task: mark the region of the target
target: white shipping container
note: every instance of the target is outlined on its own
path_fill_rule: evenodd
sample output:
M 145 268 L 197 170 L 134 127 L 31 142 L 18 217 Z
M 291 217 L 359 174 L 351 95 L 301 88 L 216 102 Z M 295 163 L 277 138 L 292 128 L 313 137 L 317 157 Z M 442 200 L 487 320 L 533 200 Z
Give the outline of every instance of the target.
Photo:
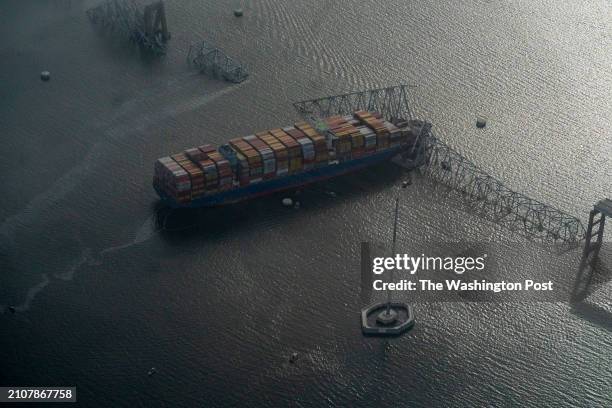
M 315 152 L 313 142 L 308 139 L 300 139 L 299 141 L 301 145 L 303 154 L 303 158 L 306 160 L 314 160 L 315 156 Z
M 274 154 L 272 150 L 270 149 L 263 149 L 260 151 L 260 155 L 261 155 L 263 160 L 268 160 L 266 159 L 274 158 Z
M 188 175 L 186 171 L 182 170 L 175 170 L 177 171 L 173 171 L 172 173 L 175 178 L 183 177 Z
M 310 139 L 306 138 L 302 138 L 297 141 L 302 145 L 303 148 L 314 148 L 314 145 Z

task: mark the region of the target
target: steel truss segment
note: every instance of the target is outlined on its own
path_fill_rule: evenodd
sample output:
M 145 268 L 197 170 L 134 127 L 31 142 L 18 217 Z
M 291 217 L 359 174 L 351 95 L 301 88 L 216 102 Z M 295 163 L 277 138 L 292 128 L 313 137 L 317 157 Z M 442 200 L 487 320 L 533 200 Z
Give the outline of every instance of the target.
M 425 143 L 427 147 L 424 153 L 427 157 L 423 160 L 425 173 L 451 189 L 463 192 L 467 199 L 473 203 L 482 214 L 494 220 L 498 223 L 514 231 L 520 231 L 531 238 L 547 241 L 580 242 L 584 237 L 585 229 L 580 220 L 562 211 L 510 189 L 440 140 L 430 132 L 425 136 L 431 140 Z
M 198 68 L 201 72 L 209 74 L 216 77 L 220 77 L 229 82 L 239 83 L 245 80 L 248 76 L 248 71 L 246 66 L 228 56 L 221 50 L 205 41 L 190 45 L 187 58 L 188 63 Z
M 412 85 L 403 84 L 397 86 L 354 92 L 308 100 L 300 101 L 293 104 L 298 113 L 306 120 L 321 128 L 323 118 L 335 115 L 347 115 L 352 113 L 357 110 L 366 110 L 379 113 L 388 118 L 392 118 L 413 119 L 412 110 L 409 103 L 409 89 L 415 87 Z
M 106 0 L 105 2 L 89 9 L 85 12 L 92 23 L 99 26 L 111 33 L 124 38 L 148 50 L 160 54 L 166 51 L 165 42 L 168 36 L 167 31 L 162 32 L 160 38 L 157 32 L 147 33 L 146 21 L 144 9 L 140 7 L 136 0 Z M 158 15 L 163 12 L 163 2 L 151 3 L 148 8 L 157 12 L 155 22 L 164 20 L 164 31 L 165 29 L 165 16 Z

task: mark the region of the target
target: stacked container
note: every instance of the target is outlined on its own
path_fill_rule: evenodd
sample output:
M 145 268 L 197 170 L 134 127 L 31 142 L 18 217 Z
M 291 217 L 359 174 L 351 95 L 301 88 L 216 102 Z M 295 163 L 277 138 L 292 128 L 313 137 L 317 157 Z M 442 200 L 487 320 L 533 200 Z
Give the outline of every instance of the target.
M 238 174 L 238 153 L 234 150 L 227 144 L 223 144 L 218 149 L 219 153 L 227 160 L 228 160 L 232 174 L 232 185 L 234 180 L 233 174 Z
M 259 153 L 262 158 L 263 168 L 263 179 L 269 179 L 275 177 L 276 167 L 276 162 L 273 150 L 264 142 L 258 137 L 259 134 L 255 135 L 250 135 L 243 138 L 249 144 Z
M 204 194 L 205 186 L 204 174 L 201 169 L 196 166 L 184 153 L 180 153 L 172 156 L 172 157 L 185 172 L 187 172 L 190 180 L 190 199 L 192 200 L 198 198 Z
M 335 116 L 329 118 L 326 120 L 333 135 L 332 142 L 335 148 L 337 158 L 342 161 L 363 156 L 364 152 L 364 141 L 363 136 L 359 130 L 351 123 L 347 122 L 348 117 Z M 353 118 L 349 121 L 353 122 Z
M 366 111 L 356 111 L 354 115 L 361 123 L 367 126 L 375 132 L 377 136 L 377 150 L 385 149 L 389 147 L 389 133 L 388 129 L 384 126 L 383 122 L 379 119 L 380 115 L 371 113 Z
M 304 170 L 308 170 L 313 168 L 315 163 L 315 152 L 314 145 L 311 139 L 306 136 L 303 132 L 299 130 L 294 127 L 290 126 L 290 127 L 283 128 L 283 131 L 297 141 L 301 146 L 303 162 L 303 166 Z
M 212 152 L 215 152 L 216 150 L 212 145 L 208 144 L 205 144 L 198 147 L 198 149 L 204 153 L 206 155 L 207 155 Z
M 268 146 L 272 149 L 274 155 L 276 167 L 276 175 L 280 176 L 284 175 L 288 173 L 288 153 L 286 148 L 276 137 L 271 134 L 267 132 L 260 132 L 255 135 Z
M 203 175 L 204 191 L 208 193 L 217 191 L 218 181 L 218 176 L 215 164 L 209 159 L 208 154 L 215 151 L 214 147 L 208 144 L 207 145 L 203 145 L 196 148 L 187 149 L 185 152 L 185 156 L 194 163 L 202 171 Z
M 188 174 L 179 164 L 169 157 L 164 157 L 159 159 L 155 163 L 155 172 L 154 183 L 162 190 L 171 197 L 175 198 L 178 202 L 183 203 L 189 202 L 191 198 L 191 182 Z
M 209 159 L 215 163 L 219 181 L 218 182 L 218 186 L 220 191 L 225 191 L 231 189 L 233 186 L 233 176 L 231 168 L 229 161 L 222 156 L 219 152 L 215 151 L 208 154 Z
M 295 173 L 301 171 L 303 168 L 303 160 L 302 156 L 301 147 L 299 143 L 293 138 L 286 133 L 282 129 L 278 128 L 276 129 L 272 129 L 270 132 L 276 139 L 284 145 L 287 150 L 288 156 L 288 170 L 289 174 Z
M 184 153 L 192 162 L 197 163 L 201 161 L 203 161 L 207 159 L 207 153 L 206 153 L 198 148 L 193 147 L 195 148 L 186 149 Z
M 242 185 L 259 182 L 262 180 L 263 170 L 263 165 L 261 156 L 251 145 L 241 138 L 231 139 L 229 143 L 239 154 L 238 157 L 241 169 L 240 174 L 240 184 Z M 244 171 L 245 168 L 248 169 L 248 174 Z M 245 157 L 242 161 L 240 156 Z
M 205 188 L 207 192 L 217 192 L 218 186 L 218 180 L 219 178 L 215 162 L 208 158 L 204 160 L 197 163 L 202 170 L 205 178 Z
M 359 126 L 357 128 L 363 136 L 364 140 L 364 154 L 367 155 L 374 153 L 376 151 L 376 147 L 377 139 L 376 135 L 369 127 L 365 126 Z
M 383 121 L 384 126 L 386 127 L 389 132 L 389 138 L 391 147 L 392 146 L 396 146 L 400 144 L 406 140 L 406 138 L 403 133 L 398 127 L 391 123 L 387 121 Z
M 329 152 L 325 138 L 313 129 L 311 125 L 304 121 L 295 123 L 295 128 L 303 132 L 313 143 L 315 151 L 315 166 L 319 167 L 327 164 L 329 159 Z
M 246 157 L 240 153 L 236 154 L 238 162 L 238 169 L 237 173 L 239 185 L 242 186 L 248 185 L 250 182 L 250 171 L 248 161 Z

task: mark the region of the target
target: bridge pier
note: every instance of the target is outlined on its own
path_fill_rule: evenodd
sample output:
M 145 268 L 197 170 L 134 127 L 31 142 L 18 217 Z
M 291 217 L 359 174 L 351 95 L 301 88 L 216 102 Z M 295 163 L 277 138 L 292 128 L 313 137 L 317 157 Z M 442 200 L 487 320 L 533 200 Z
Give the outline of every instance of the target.
M 612 200 L 608 199 L 604 199 L 595 204 L 593 210 L 590 211 L 589 220 L 586 233 L 584 237 L 585 241 L 580 264 L 573 290 L 572 297 L 572 302 L 578 302 L 584 299 L 588 294 L 589 287 L 592 279 L 594 270 L 603 241 L 603 237 L 606 218 L 612 216 Z
M 167 25 L 164 3 L 160 0 L 154 2 L 144 7 L 144 12 L 135 0 L 106 0 L 105 2 L 95 7 L 88 9 L 86 13 L 92 23 L 106 30 L 120 35 L 139 46 L 143 49 L 158 54 L 164 54 L 166 47 L 166 43 L 170 36 Z
M 594 209 L 590 211 L 589 221 L 585 238 L 585 243 L 580 266 L 580 270 L 582 270 L 587 266 L 593 267 L 599 254 L 603 240 L 603 236 L 606 218 L 612 216 L 612 200 L 608 199 L 604 199 L 595 204 Z M 594 243 L 592 243 L 593 238 L 596 238 Z
M 161 0 L 145 6 L 144 13 L 144 25 L 145 35 L 150 38 L 152 38 L 159 34 L 161 35 L 161 39 L 163 42 L 167 41 L 170 37 L 167 26 L 164 3 Z

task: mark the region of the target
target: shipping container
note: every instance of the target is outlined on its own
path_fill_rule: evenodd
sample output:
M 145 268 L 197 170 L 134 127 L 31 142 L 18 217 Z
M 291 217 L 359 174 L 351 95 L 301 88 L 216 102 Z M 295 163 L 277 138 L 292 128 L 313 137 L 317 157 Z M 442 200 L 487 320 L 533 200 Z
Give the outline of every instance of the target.
M 170 157 L 165 157 L 156 161 L 155 166 L 155 179 L 158 186 L 170 196 L 174 198 L 179 202 L 183 203 L 189 201 L 191 196 L 191 183 L 188 173 L 175 161 Z
M 196 199 L 200 197 L 204 194 L 205 190 L 205 183 L 204 174 L 202 170 L 185 154 L 179 154 L 171 156 L 179 165 L 183 170 L 187 172 L 190 180 L 190 188 L 191 200 Z
M 222 155 L 216 151 L 209 153 L 209 158 L 215 163 L 217 171 L 218 179 L 218 184 L 219 190 L 224 191 L 230 189 L 233 185 L 233 181 L 234 175 L 231 168 L 229 161 Z
M 305 133 L 295 128 L 296 127 L 289 127 L 283 128 L 283 131 L 295 139 L 300 145 L 302 150 L 302 154 L 303 162 L 305 168 L 310 164 L 314 163 L 315 159 L 315 148 L 314 144 L 311 139 L 307 137 Z
M 288 155 L 288 173 L 294 173 L 302 170 L 302 158 L 301 147 L 299 143 L 293 138 L 286 133 L 282 129 L 278 128 L 270 130 L 270 134 L 272 134 L 278 141 L 284 145 L 287 151 Z
M 248 162 L 249 176 L 251 180 L 261 178 L 263 173 L 263 163 L 261 155 L 247 142 L 242 138 L 237 138 L 230 140 L 229 145 L 244 156 Z
M 275 177 L 276 169 L 276 160 L 273 149 L 269 146 L 263 141 L 258 137 L 261 135 L 265 135 L 265 132 L 260 132 L 255 135 L 250 135 L 243 138 L 246 142 L 250 144 L 259 153 L 262 158 L 262 178 L 267 179 Z
M 286 147 L 274 136 L 268 132 L 260 132 L 255 135 L 263 142 L 273 151 L 275 162 L 275 173 L 278 177 L 278 175 L 283 175 L 288 173 L 288 152 Z

